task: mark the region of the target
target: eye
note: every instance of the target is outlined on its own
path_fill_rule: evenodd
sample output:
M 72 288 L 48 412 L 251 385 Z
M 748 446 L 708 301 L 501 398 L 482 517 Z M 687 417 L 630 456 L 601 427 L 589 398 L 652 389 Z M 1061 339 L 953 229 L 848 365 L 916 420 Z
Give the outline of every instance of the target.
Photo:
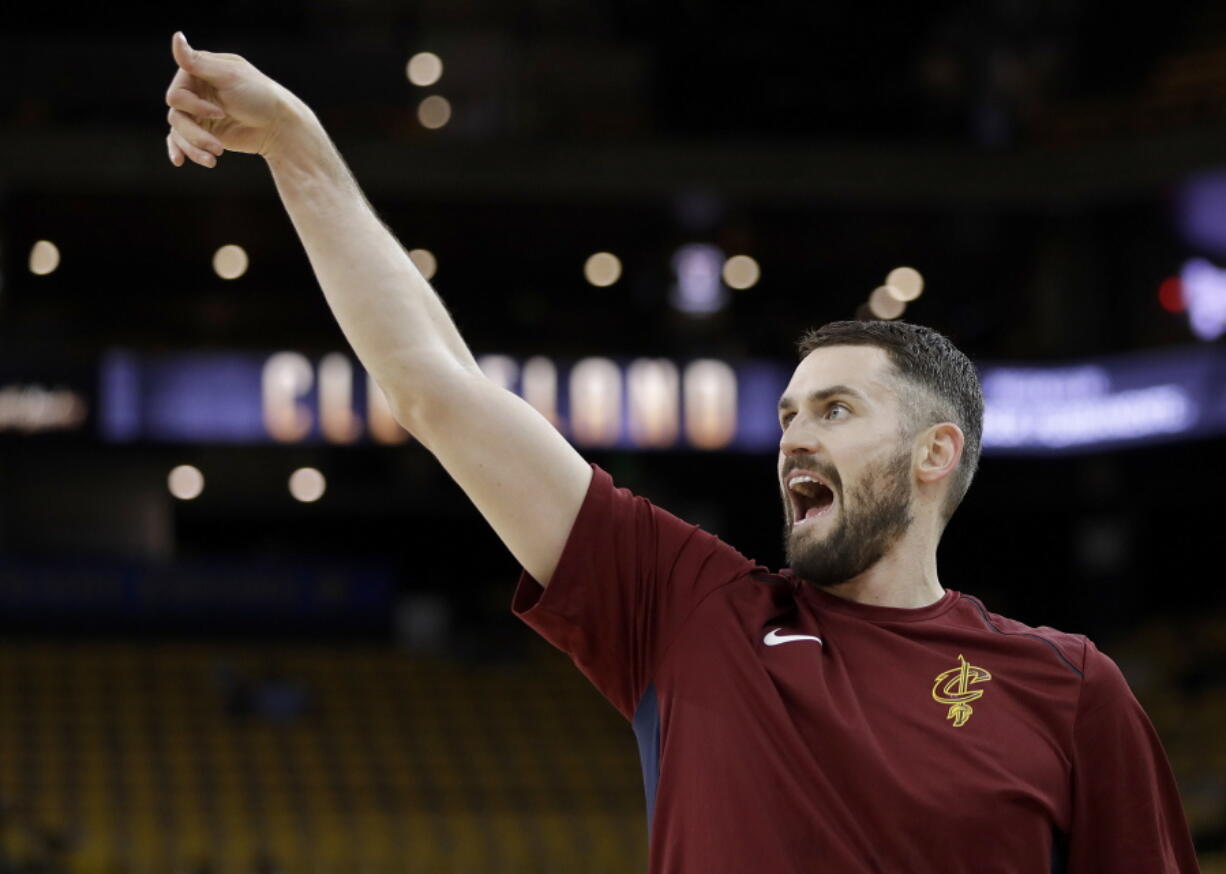
M 836 402 L 828 407 L 825 413 L 825 417 L 828 419 L 833 418 L 844 418 L 845 416 L 850 414 L 850 410 L 846 405 L 841 402 Z M 840 411 L 845 415 L 836 417 L 835 413 Z
M 796 413 L 792 412 L 788 413 L 781 417 L 780 421 L 780 425 L 781 429 L 786 429 L 791 420 L 795 417 Z

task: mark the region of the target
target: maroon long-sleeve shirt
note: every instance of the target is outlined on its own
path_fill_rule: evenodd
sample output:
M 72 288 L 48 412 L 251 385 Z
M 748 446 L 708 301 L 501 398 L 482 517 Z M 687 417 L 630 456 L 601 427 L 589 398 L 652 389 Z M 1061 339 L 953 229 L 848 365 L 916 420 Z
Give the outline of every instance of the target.
M 949 589 L 937 603 L 913 610 L 852 603 L 808 585 L 787 570 L 772 574 L 717 538 L 615 485 L 607 473 L 593 464 L 593 480 L 547 590 L 523 573 L 514 597 L 515 614 L 567 654 L 634 727 L 642 761 L 648 809 L 650 874 L 721 874 L 827 872 L 834 874 L 1022 874 L 1057 871 L 1073 874 L 1185 874 L 1199 870 L 1177 790 L 1157 734 L 1114 663 L 1083 636 L 1030 627 L 989 612 L 978 599 Z

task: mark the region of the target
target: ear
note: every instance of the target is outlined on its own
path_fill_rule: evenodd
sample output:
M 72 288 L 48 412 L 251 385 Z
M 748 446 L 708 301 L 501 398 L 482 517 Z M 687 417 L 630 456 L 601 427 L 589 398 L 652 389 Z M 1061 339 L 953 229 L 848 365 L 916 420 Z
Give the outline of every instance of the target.
M 956 470 L 961 459 L 964 445 L 964 435 L 958 426 L 948 421 L 930 427 L 917 439 L 916 448 L 918 456 L 915 472 L 916 477 L 923 483 L 937 483 L 951 474 Z

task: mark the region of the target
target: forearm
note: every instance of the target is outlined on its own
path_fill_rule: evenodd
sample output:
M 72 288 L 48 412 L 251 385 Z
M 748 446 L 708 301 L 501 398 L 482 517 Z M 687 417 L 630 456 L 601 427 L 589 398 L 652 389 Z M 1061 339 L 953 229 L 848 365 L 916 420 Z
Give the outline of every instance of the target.
M 282 200 L 305 249 L 327 301 L 344 334 L 365 368 L 381 387 L 398 415 L 415 407 L 452 374 L 479 373 L 478 366 L 442 302 L 393 235 L 376 216 L 339 153 L 308 107 L 298 104 L 276 145 L 265 156 Z

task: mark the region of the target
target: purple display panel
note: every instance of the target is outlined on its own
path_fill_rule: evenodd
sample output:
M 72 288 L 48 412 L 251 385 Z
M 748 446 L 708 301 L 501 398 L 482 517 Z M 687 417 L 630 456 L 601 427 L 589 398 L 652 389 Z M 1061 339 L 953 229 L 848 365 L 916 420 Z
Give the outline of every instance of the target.
M 99 427 L 104 440 L 115 442 L 142 440 L 177 443 L 257 443 L 269 440 L 263 424 L 261 375 L 264 356 L 229 353 L 202 353 L 143 358 L 126 350 L 113 350 L 104 357 L 100 381 L 101 414 Z
M 1054 366 L 985 365 L 980 371 L 986 404 L 983 446 L 986 453 L 1030 454 L 1098 450 L 1210 435 L 1226 431 L 1226 411 L 1222 405 L 1222 376 L 1226 371 L 1226 363 L 1220 353 L 1208 347 L 1194 347 Z
M 100 427 L 105 440 L 210 443 L 404 443 L 409 438 L 390 418 L 384 399 L 352 359 L 335 353 L 314 362 L 292 351 L 263 356 L 219 353 L 148 358 L 121 351 L 107 355 L 100 378 Z M 580 449 L 668 450 L 774 452 L 778 448 L 777 401 L 792 373 L 792 363 L 755 360 L 746 361 L 588 358 L 563 362 L 539 356 L 523 360 L 493 354 L 479 359 L 488 378 L 525 398 Z M 987 362 L 979 368 L 987 403 L 983 444 L 986 453 L 1039 454 L 1086 451 L 1226 433 L 1226 355 L 1217 347 L 1203 346 L 1044 366 Z
M 104 357 L 99 379 L 101 437 L 109 442 L 149 441 L 175 443 L 353 443 L 368 436 L 390 444 L 406 442 L 409 436 L 393 422 L 385 401 L 352 359 L 334 352 L 314 364 L 297 352 L 283 352 L 267 355 L 239 353 L 201 353 L 144 357 L 128 350 L 113 350 Z

